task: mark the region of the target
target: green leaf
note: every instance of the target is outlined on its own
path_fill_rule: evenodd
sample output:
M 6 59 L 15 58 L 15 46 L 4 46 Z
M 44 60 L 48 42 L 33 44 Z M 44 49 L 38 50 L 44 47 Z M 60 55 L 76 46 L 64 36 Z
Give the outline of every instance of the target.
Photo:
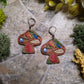
M 53 1 L 49 1 L 49 6 L 51 7 L 53 7 L 57 4 Z
M 82 6 L 84 9 L 84 0 L 81 0 Z
M 75 5 L 74 5 L 70 7 L 69 6 L 68 12 L 70 15 L 75 16 L 79 15 L 79 5 L 77 4 Z
M 3 9 L 1 7 L 0 12 L 0 29 L 3 27 L 1 27 L 5 21 L 6 18 L 6 14 L 5 16 Z
M 59 3 L 59 5 L 58 3 L 55 9 L 55 11 L 58 11 L 62 9 L 63 5 L 63 3 Z
M 76 45 L 84 54 L 84 25 L 76 25 L 73 30 L 73 34 L 70 36 L 73 37 L 73 44 Z
M 65 3 L 65 1 L 63 0 L 60 1 L 63 3 Z
M 66 4 L 67 2 L 68 6 L 72 6 L 70 5 L 72 4 L 74 0 L 66 0 Z
M 48 7 L 50 6 L 46 5 L 44 10 L 46 11 L 50 8 Z
M 47 2 L 52 1 L 50 0 L 44 0 Z
M 10 40 L 8 36 L 3 33 L 0 33 L 0 57 L 1 61 L 4 57 L 8 57 L 10 53 Z

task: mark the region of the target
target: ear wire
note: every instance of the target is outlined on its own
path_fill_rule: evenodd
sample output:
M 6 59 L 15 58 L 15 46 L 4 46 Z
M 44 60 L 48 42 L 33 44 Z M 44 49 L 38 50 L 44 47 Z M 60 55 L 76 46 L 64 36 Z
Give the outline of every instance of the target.
M 30 18 L 28 21 L 29 26 L 29 30 L 31 30 L 31 26 L 32 28 L 36 23 L 35 19 L 34 18 Z M 33 24 L 30 23 L 33 21 Z
M 53 39 L 55 38 L 54 34 L 56 31 L 56 27 L 55 26 L 51 26 L 49 29 L 50 36 L 51 34 Z

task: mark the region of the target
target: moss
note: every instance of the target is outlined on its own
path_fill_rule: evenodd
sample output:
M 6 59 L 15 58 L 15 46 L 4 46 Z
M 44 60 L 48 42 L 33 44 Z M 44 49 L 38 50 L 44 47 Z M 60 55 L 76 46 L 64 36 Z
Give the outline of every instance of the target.
M 76 25 L 73 30 L 73 34 L 70 36 L 73 37 L 73 44 L 76 45 L 84 54 L 84 24 L 82 25 Z
M 2 2 L 5 7 L 7 4 L 7 0 L 0 0 L 0 2 Z
M 5 34 L 4 33 L 0 33 L 0 61 L 5 58 L 9 56 L 10 52 L 10 41 L 9 37 Z
M 2 27 L 3 23 L 5 23 L 6 15 L 4 13 L 3 9 L 0 9 L 0 30 Z

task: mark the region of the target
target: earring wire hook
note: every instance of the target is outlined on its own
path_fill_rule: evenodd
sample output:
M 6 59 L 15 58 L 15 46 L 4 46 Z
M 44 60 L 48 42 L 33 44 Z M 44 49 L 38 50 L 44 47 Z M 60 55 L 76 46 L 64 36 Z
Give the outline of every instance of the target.
M 49 29 L 50 36 L 51 34 L 53 39 L 55 38 L 54 32 L 55 34 L 56 31 L 56 27 L 55 26 L 51 26 Z M 53 33 L 50 31 L 53 27 L 55 30 Z
M 31 30 L 31 26 L 32 28 L 36 23 L 35 19 L 34 18 L 30 18 L 28 21 L 29 26 L 29 30 Z M 31 21 L 33 21 L 33 24 L 31 24 Z

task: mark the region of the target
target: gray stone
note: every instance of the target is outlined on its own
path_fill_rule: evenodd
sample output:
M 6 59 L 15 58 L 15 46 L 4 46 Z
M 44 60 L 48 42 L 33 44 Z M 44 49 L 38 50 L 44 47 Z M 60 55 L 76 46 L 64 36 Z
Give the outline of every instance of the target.
M 7 0 L 8 4 L 5 8 L 1 5 L 0 6 L 1 7 L 4 9 L 5 13 L 8 17 L 5 24 L 4 23 L 3 29 L 0 30 L 0 32 L 5 32 L 9 37 L 11 41 L 10 54 L 10 55 L 7 59 L 0 63 L 0 75 L 3 80 L 4 83 L 7 84 L 83 84 L 84 82 L 81 77 L 80 74 L 80 72 L 75 64 L 71 62 L 74 53 L 73 53 L 76 47 L 72 44 L 73 39 L 72 39 L 69 37 L 73 30 L 74 25 L 78 23 L 78 24 L 81 23 L 76 20 L 78 19 L 72 19 L 74 20 L 67 19 L 66 14 L 64 14 L 61 12 L 60 12 L 56 14 L 52 11 L 53 12 L 47 11 L 49 12 L 44 12 L 44 3 L 38 3 L 38 1 L 36 0 Z M 62 43 L 63 43 L 66 48 L 66 51 L 64 55 L 60 56 L 59 55 L 60 63 L 61 64 L 47 65 L 46 63 L 48 56 L 42 55 L 40 51 L 42 45 L 52 38 L 52 37 L 48 32 L 50 26 L 56 26 L 57 31 L 54 33 L 56 38 Z M 36 22 L 36 25 L 31 29 L 34 30 L 42 37 L 42 44 L 39 46 L 35 47 L 35 54 L 22 54 L 22 49 L 24 46 L 18 44 L 17 40 L 19 35 L 23 33 L 27 30 L 29 29 L 28 20 L 31 17 L 35 18 Z M 1 67 L 2 65 L 2 69 Z

